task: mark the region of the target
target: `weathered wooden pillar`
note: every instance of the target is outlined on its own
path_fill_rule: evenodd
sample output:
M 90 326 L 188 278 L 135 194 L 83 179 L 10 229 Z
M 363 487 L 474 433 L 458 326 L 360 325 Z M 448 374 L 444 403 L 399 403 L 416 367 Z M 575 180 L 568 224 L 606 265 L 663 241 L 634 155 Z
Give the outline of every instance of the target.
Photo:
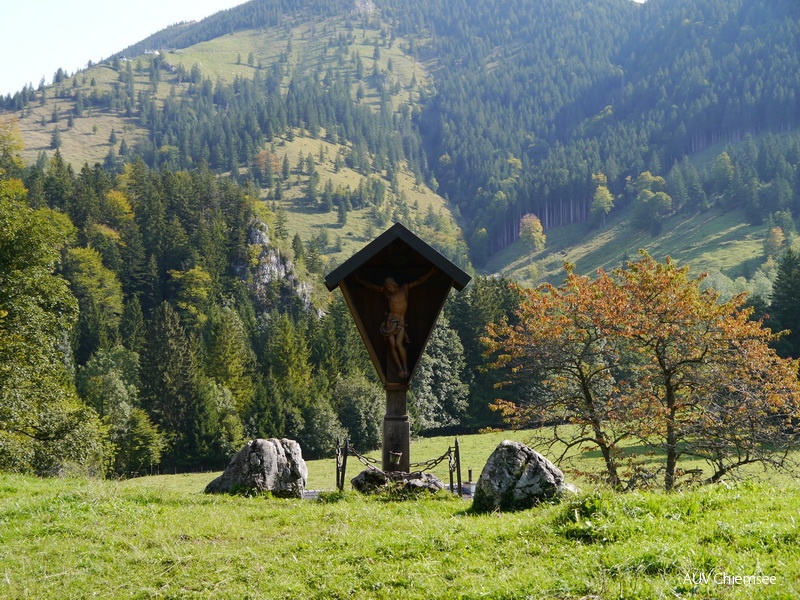
M 410 472 L 410 421 L 407 411 L 407 397 L 408 387 L 389 384 L 386 387 L 386 411 L 383 422 L 382 437 L 382 470 Z

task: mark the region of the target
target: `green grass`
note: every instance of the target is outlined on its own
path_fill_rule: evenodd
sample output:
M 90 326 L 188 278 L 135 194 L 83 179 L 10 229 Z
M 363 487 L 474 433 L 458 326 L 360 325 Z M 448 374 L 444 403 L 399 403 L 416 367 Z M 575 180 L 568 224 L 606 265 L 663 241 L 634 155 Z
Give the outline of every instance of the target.
M 603 598 L 794 598 L 800 596 L 800 484 L 796 478 L 688 489 L 678 493 L 642 492 L 623 494 L 587 487 L 580 495 L 518 513 L 471 514 L 468 502 L 446 494 L 405 501 L 363 497 L 353 492 L 323 495 L 322 501 L 204 495 L 201 490 L 214 474 L 154 476 L 120 482 L 77 479 L 40 479 L 0 473 L 0 597 L 9 598 L 543 598 L 575 599 L 591 596 Z M 525 437 L 531 432 L 462 437 L 466 460 L 482 460 L 503 437 Z M 421 460 L 445 450 L 450 437 L 414 441 L 411 460 Z M 714 584 L 726 574 L 775 576 L 773 586 Z M 324 480 L 333 461 L 311 461 L 311 487 Z
M 625 258 L 636 258 L 639 249 L 646 249 L 655 259 L 662 260 L 669 256 L 682 265 L 689 265 L 692 273 L 717 270 L 734 279 L 741 276 L 749 278 L 764 260 L 763 240 L 766 234 L 766 226 L 748 226 L 742 212 L 738 210 L 723 213 L 713 210 L 692 215 L 678 214 L 665 220 L 662 230 L 664 234 L 656 237 L 632 228 L 624 216 L 610 219 L 605 228 L 592 230 L 587 223 L 555 228 L 547 231 L 547 246 L 543 251 L 532 254 L 528 253 L 522 242 L 518 241 L 494 256 L 487 266 L 489 273 L 498 271 L 530 286 L 537 281 L 548 281 L 556 285 L 564 281 L 564 262 L 575 264 L 577 273 L 590 274 L 601 268 L 608 270 L 621 265 Z

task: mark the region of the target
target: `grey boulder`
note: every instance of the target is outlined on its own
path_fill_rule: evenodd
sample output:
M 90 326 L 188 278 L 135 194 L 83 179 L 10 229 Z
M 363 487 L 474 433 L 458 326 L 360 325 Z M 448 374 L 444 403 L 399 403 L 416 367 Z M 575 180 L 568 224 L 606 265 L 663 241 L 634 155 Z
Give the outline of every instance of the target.
M 522 443 L 507 441 L 502 441 L 489 458 L 478 480 L 473 498 L 473 511 L 480 512 L 524 510 L 533 507 L 542 501 L 557 497 L 572 487 L 565 483 L 563 473 L 552 463 L 540 454 Z
M 205 489 L 205 493 L 246 492 L 271 492 L 274 496 L 302 498 L 308 475 L 307 466 L 302 457 L 300 445 L 295 440 L 270 438 L 251 440 L 234 456 L 222 475 L 210 482 Z
M 416 472 L 412 473 L 398 472 L 386 472 L 376 469 L 365 469 L 350 481 L 355 490 L 367 494 L 379 492 L 386 492 L 413 493 L 422 491 L 437 492 L 446 488 L 440 479 L 429 473 Z

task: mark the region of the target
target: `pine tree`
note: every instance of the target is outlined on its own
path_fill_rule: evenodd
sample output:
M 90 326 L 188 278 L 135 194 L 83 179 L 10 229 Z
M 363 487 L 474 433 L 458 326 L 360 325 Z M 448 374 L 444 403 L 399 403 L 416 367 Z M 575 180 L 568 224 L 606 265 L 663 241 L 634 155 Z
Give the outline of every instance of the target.
M 236 311 L 229 307 L 212 309 L 207 337 L 206 348 L 205 374 L 230 391 L 237 414 L 245 415 L 254 396 L 255 357 L 241 319 Z
M 57 126 L 53 132 L 50 139 L 50 148 L 56 150 L 60 149 L 62 145 L 62 138 L 60 130 Z
M 279 206 L 276 212 L 275 230 L 274 234 L 277 239 L 282 240 L 286 240 L 288 236 L 287 223 L 287 216 L 285 211 L 282 206 Z
M 137 295 L 130 295 L 126 301 L 120 325 L 120 331 L 122 338 L 122 342 L 125 347 L 133 352 L 140 353 L 143 349 L 146 338 L 147 328 L 142 311 L 141 305 Z
M 153 313 L 146 343 L 141 357 L 142 405 L 154 421 L 169 436 L 170 444 L 166 458 L 167 462 L 172 465 L 186 464 L 195 451 L 190 446 L 199 425 L 198 420 L 204 412 L 198 408 L 198 373 L 195 357 L 185 330 L 181 324 L 179 316 L 169 303 L 164 302 Z
M 292 248 L 294 252 L 295 261 L 300 262 L 304 261 L 305 255 L 305 248 L 299 233 L 296 233 L 292 240 Z
M 773 285 L 770 307 L 770 324 L 774 331 L 790 330 L 790 333 L 777 341 L 775 346 L 780 355 L 786 357 L 800 358 L 800 301 L 800 257 L 790 247 L 779 260 L 776 278 Z
M 285 154 L 282 163 L 282 169 L 281 173 L 283 181 L 288 181 L 291 173 L 291 169 L 289 159 L 287 154 Z
M 463 382 L 463 373 L 465 366 L 463 347 L 458 335 L 450 326 L 449 322 L 445 316 L 440 316 L 424 353 L 420 359 L 411 389 L 412 396 L 411 407 L 416 427 L 422 430 L 459 424 L 466 413 L 468 406 L 469 387 Z

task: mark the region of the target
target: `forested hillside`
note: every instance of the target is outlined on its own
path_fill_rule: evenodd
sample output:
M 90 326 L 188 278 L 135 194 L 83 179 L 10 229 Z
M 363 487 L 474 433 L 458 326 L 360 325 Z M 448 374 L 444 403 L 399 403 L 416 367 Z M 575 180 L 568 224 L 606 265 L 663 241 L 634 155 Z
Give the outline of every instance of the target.
M 537 213 L 546 228 L 591 219 L 594 174 L 603 173 L 613 194 L 623 193 L 626 179 L 647 171 L 665 177 L 675 162 L 716 142 L 736 142 L 765 131 L 787 131 L 797 127 L 800 116 L 800 76 L 797 69 L 800 9 L 795 2 L 651 0 L 643 5 L 623 2 L 445 2 L 421 11 L 402 11 L 400 31 L 425 29 L 433 32 L 431 48 L 441 67 L 436 82 L 438 93 L 422 112 L 423 129 L 437 181 L 466 217 L 465 228 L 474 258 L 479 260 L 515 239 L 522 214 Z M 464 16 L 452 24 L 450 15 Z
M 345 431 L 362 450 L 377 444 L 381 391 L 341 300 L 322 293 L 320 277 L 394 221 L 402 221 L 461 267 L 512 273 L 528 283 L 563 277 L 563 260 L 577 261 L 583 271 L 617 265 L 651 239 L 673 254 L 702 246 L 720 273 L 709 279 L 727 293 L 756 291 L 760 310 L 771 308 L 775 328 L 799 323 L 787 299 L 796 296 L 796 220 L 800 214 L 800 6 L 792 0 L 650 0 L 643 5 L 623 0 L 405 0 L 255 0 L 198 22 L 173 26 L 80 73 L 56 72 L 53 83 L 0 98 L 0 376 L 0 468 L 51 473 L 73 463 L 118 473 L 218 465 L 248 436 L 288 436 L 300 440 L 307 456 L 325 456 Z M 478 277 L 466 291 L 450 300 L 416 377 L 412 405 L 416 428 L 497 426 L 499 416 L 488 409 L 503 373 L 487 371 L 482 339 L 487 324 L 512 315 L 520 300 L 501 277 Z M 519 235 L 522 222 L 542 224 L 536 235 Z M 780 352 L 796 356 L 796 337 L 783 340 Z M 528 393 L 522 386 L 505 391 L 510 400 Z M 575 257 L 576 247 L 605 246 Z
M 611 207 L 592 207 L 596 188 L 592 175 L 603 174 L 617 209 L 625 207 L 625 182 L 645 172 L 664 177 L 684 158 L 717 143 L 739 143 L 747 137 L 796 129 L 800 111 L 797 43 L 800 11 L 794 1 L 730 0 L 651 0 L 642 5 L 624 0 L 579 1 L 467 2 L 460 0 L 296 3 L 258 0 L 194 23 L 171 27 L 118 54 L 114 59 L 119 81 L 110 91 L 56 88 L 56 97 L 74 97 L 76 115 L 83 115 L 86 106 L 120 111 L 151 133 L 133 148 L 152 166 L 168 160 L 185 169 L 205 160 L 213 170 L 250 165 L 261 146 L 291 127 L 305 127 L 310 134 L 348 142 L 352 162 L 364 168 L 365 151 L 371 153 L 376 171 L 407 161 L 410 169 L 457 207 L 473 261 L 481 265 L 488 257 L 517 239 L 521 215 L 534 212 L 547 228 L 591 220 Z M 181 50 L 240 31 L 261 31 L 272 40 L 278 31 L 289 33 L 282 51 L 238 53 L 235 63 L 250 66 L 231 87 L 197 64 L 180 63 Z M 175 50 L 146 65 L 154 89 L 146 94 L 136 88 L 131 64 L 118 61 L 156 48 Z M 430 69 L 430 86 L 400 77 L 379 53 L 392 49 L 418 62 L 417 76 Z M 19 110 L 43 99 L 48 91 L 28 89 L 4 100 L 5 107 Z M 292 47 L 302 26 L 322 43 Z M 158 81 L 170 81 L 172 100 L 158 94 Z M 365 111 L 364 95 L 375 94 L 379 110 Z M 370 57 L 355 45 L 375 46 Z

